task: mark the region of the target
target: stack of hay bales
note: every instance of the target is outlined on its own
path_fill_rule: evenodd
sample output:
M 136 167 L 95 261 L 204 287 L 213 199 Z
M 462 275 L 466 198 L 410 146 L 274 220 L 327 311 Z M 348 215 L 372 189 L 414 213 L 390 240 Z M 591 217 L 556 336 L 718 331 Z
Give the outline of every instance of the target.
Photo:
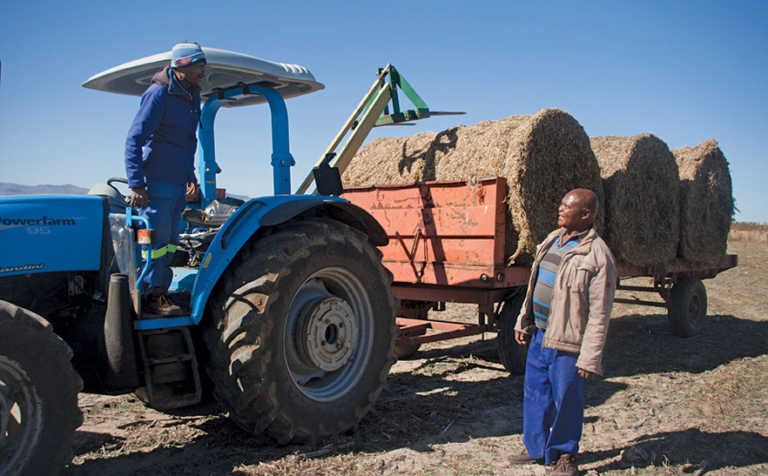
M 683 147 L 672 151 L 678 164 L 680 177 L 680 199 L 681 215 L 680 255 L 685 259 L 697 264 L 710 265 L 718 263 L 726 251 L 728 235 L 734 210 L 731 181 L 728 163 L 715 140 L 708 140 L 694 147 Z
M 678 167 L 674 157 L 664 142 L 651 134 L 643 134 L 632 137 L 618 137 L 610 136 L 591 138 L 591 145 L 600 165 L 606 204 L 605 210 L 606 230 L 604 236 L 616 259 L 635 265 L 662 267 L 677 256 L 680 229 L 679 184 Z
M 513 224 L 508 231 L 506 252 L 509 263 L 525 264 L 530 262 L 537 243 L 556 227 L 557 211 L 561 199 L 570 189 L 582 187 L 595 191 L 602 202 L 602 187 L 599 167 L 582 126 L 570 115 L 558 109 L 544 109 L 533 115 L 509 117 L 498 121 L 484 121 L 473 126 L 452 128 L 438 133 L 423 133 L 408 137 L 378 139 L 365 146 L 351 162 L 342 177 L 345 187 L 408 183 L 433 180 L 462 180 L 472 183 L 481 178 L 500 176 L 506 178 L 509 189 L 508 202 L 508 223 Z

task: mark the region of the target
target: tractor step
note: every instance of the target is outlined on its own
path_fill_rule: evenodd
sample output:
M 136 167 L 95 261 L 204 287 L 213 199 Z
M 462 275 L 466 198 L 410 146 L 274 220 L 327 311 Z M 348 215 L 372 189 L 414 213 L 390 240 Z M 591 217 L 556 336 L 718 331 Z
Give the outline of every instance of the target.
M 136 390 L 137 396 L 151 407 L 160 410 L 165 410 L 197 404 L 201 401 L 202 389 L 194 347 L 189 329 L 183 327 L 170 329 L 137 331 L 141 359 L 143 364 L 145 386 Z

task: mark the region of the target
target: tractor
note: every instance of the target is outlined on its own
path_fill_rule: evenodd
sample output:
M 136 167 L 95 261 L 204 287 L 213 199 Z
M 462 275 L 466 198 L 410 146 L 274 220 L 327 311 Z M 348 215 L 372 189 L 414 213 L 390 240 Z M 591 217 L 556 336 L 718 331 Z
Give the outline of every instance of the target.
M 403 123 L 435 115 L 393 66 L 380 69 L 376 81 L 296 193 L 291 194 L 290 167 L 295 164 L 289 146 L 285 99 L 324 88 L 305 67 L 272 62 L 216 48 L 204 48 L 208 64 L 202 87 L 202 107 L 198 136 L 197 173 L 202 192 L 198 203 L 189 203 L 180 224 L 180 239 L 174 255 L 171 295 L 189 301 L 189 315 L 160 318 L 143 315 L 140 281 L 152 259 L 152 224 L 129 206 L 119 184 L 127 181 L 114 177 L 82 196 L 9 196 L 0 198 L 0 449 L 0 475 L 49 474 L 69 463 L 73 433 L 83 420 L 78 405 L 78 391 L 115 395 L 133 392 L 150 407 L 166 410 L 198 404 L 212 394 L 238 426 L 249 432 L 265 432 L 280 443 L 313 441 L 353 428 L 372 407 L 383 387 L 394 358 L 396 300 L 391 290 L 392 275 L 382 264 L 378 246 L 387 244 L 386 232 L 368 212 L 341 197 L 340 166 L 347 164 L 373 126 Z M 215 156 L 213 125 L 219 109 L 266 103 L 271 111 L 273 195 L 243 200 L 216 186 L 216 175 L 222 171 Z M 148 87 L 150 77 L 170 60 L 170 51 L 120 65 L 95 75 L 82 85 L 88 88 L 138 96 Z M 411 99 L 416 109 L 402 110 L 398 98 L 398 89 Z M 314 181 L 316 192 L 305 195 Z

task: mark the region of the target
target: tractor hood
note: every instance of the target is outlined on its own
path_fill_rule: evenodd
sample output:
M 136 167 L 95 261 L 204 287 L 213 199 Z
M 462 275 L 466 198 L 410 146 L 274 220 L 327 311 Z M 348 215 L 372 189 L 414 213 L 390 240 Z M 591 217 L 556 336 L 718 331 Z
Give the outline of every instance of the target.
M 203 102 L 218 91 L 244 84 L 257 84 L 271 88 L 286 98 L 307 94 L 323 89 L 324 85 L 318 82 L 307 68 L 297 65 L 274 62 L 239 53 L 220 49 L 203 47 L 207 62 L 206 74 L 201 86 L 201 95 Z M 116 93 L 138 96 L 142 95 L 151 82 L 153 74 L 169 64 L 171 52 L 167 51 L 119 65 L 95 75 L 83 83 L 83 87 Z M 229 107 L 262 103 L 267 101 L 260 95 L 247 95 L 228 102 L 223 107 Z

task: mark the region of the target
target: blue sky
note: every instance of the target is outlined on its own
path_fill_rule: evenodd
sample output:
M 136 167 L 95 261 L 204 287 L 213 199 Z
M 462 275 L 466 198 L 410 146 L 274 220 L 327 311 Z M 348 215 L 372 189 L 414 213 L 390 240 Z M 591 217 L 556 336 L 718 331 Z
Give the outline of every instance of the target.
M 768 222 L 762 190 L 768 183 L 768 168 L 763 164 L 768 120 L 768 2 L 460 2 L 456 1 L 324 2 L 260 1 L 188 2 L 27 2 L 7 0 L 0 5 L 0 182 L 70 184 L 88 187 L 111 176 L 124 176 L 123 147 L 126 132 L 138 106 L 138 98 L 88 90 L 80 86 L 89 76 L 126 61 L 167 50 L 175 43 L 186 39 L 271 60 L 306 65 L 326 90 L 287 101 L 291 127 L 291 151 L 298 163 L 292 170 L 294 188 L 310 169 L 372 82 L 377 67 L 394 63 L 433 110 L 464 110 L 468 115 L 432 118 L 409 128 L 377 128 L 371 136 L 405 135 L 557 107 L 572 113 L 590 136 L 653 133 L 674 148 L 716 138 L 730 163 L 739 220 Z M 253 196 L 271 193 L 270 133 L 266 106 L 221 110 L 216 123 L 217 159 L 223 170 L 218 182 L 232 193 Z

